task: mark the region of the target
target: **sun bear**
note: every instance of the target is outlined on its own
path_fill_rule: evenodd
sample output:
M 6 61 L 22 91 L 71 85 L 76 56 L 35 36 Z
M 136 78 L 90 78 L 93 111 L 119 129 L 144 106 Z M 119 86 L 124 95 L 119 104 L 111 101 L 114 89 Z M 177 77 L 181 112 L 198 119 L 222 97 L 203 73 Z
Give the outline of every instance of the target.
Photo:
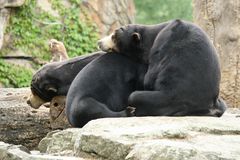
M 143 90 L 143 79 L 146 72 L 147 67 L 144 65 L 130 60 L 125 56 L 120 54 L 112 53 L 108 53 L 91 62 L 85 67 L 81 70 L 73 81 L 70 87 L 69 91 L 67 95 L 66 106 L 66 111 L 68 119 L 70 123 L 73 127 L 81 127 L 85 125 L 88 121 L 99 118 L 110 117 L 126 117 L 131 115 L 133 111 L 132 107 L 128 107 L 128 98 L 130 94 L 136 90 Z
M 50 102 L 53 97 L 63 95 L 61 96 L 66 96 L 69 88 L 73 80 L 78 73 L 83 68 L 90 62 L 94 59 L 101 56 L 105 54 L 105 52 L 97 52 L 87 55 L 81 56 L 60 62 L 55 62 L 47 64 L 40 68 L 33 76 L 31 83 L 31 92 L 32 92 L 27 101 L 28 104 L 32 107 L 36 109 L 40 107 L 43 103 Z
M 148 69 L 144 79 L 144 91 L 135 91 L 129 96 L 128 105 L 135 108 L 135 115 L 140 116 L 221 116 L 224 112 L 227 106 L 223 100 L 219 98 L 220 68 L 218 57 L 215 48 L 204 31 L 193 23 L 180 20 L 173 20 L 168 22 L 157 25 L 148 26 L 140 25 L 130 25 L 119 28 L 114 33 L 98 42 L 99 47 L 105 51 L 114 51 L 120 54 L 125 54 L 131 59 L 144 63 L 148 65 Z

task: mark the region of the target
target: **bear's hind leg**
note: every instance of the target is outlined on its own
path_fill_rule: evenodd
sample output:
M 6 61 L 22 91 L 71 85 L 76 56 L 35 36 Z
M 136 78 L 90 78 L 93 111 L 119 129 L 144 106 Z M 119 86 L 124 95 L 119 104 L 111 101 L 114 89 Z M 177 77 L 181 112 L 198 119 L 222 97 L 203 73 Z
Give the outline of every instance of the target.
M 89 97 L 85 97 L 87 98 L 82 98 L 81 100 L 77 101 L 77 104 L 72 103 L 71 108 L 67 114 L 68 119 L 70 123 L 73 127 L 82 127 L 88 122 L 91 120 L 100 118 L 111 117 L 126 117 L 127 115 L 126 111 L 115 112 L 109 109 L 105 104 L 101 103 L 93 98 Z
M 173 105 L 172 102 L 173 96 L 166 93 L 164 93 L 160 91 L 135 91 L 129 96 L 128 103 L 129 106 L 132 107 L 136 108 L 135 113 L 136 116 L 175 116 L 173 115 L 179 116 L 183 116 L 187 114 L 188 114 L 188 108 L 183 106 L 177 105 Z

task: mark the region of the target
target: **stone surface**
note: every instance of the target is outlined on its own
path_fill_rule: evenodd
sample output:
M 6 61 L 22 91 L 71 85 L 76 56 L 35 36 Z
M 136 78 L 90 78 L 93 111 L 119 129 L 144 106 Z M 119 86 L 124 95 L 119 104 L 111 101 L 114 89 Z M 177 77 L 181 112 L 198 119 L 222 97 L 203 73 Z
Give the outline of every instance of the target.
M 91 154 L 85 153 L 79 149 L 79 138 L 81 138 L 81 129 L 75 128 L 70 128 L 62 131 L 58 130 L 50 132 L 46 137 L 41 140 L 38 146 L 39 151 L 42 153 L 49 154 L 47 155 L 62 156 L 71 156 L 80 157 L 86 159 L 91 159 L 91 160 L 95 159 L 99 159 L 101 158 L 97 158 L 95 154 Z
M 18 160 L 20 159 L 29 157 L 29 153 L 30 153 L 28 149 L 20 145 L 13 145 L 2 142 L 0 142 L 0 158 L 4 160 L 6 159 L 7 160 Z
M 62 155 L 72 155 L 75 141 L 77 137 L 81 132 L 79 132 L 79 129 L 73 128 L 72 129 L 68 129 L 58 132 L 54 131 L 49 133 L 45 138 L 41 140 L 38 146 L 40 152 L 51 154 Z
M 8 24 L 8 20 L 9 20 L 11 13 L 11 9 L 9 8 L 14 7 L 18 7 L 22 6 L 25 2 L 25 0 L 0 0 L 0 23 L 1 21 L 0 26 L 0 51 L 2 47 L 3 49 L 5 44 L 7 46 L 6 41 L 9 41 L 8 43 L 12 43 L 9 40 L 10 39 L 9 35 L 8 35 L 4 37 L 4 35 L 5 29 Z M 29 65 L 31 64 L 27 63 L 28 66 L 31 66 Z
M 9 144 L 2 142 L 0 142 L 0 159 L 3 160 L 83 160 L 83 159 L 78 157 L 62 156 L 55 156 L 43 154 L 39 154 L 38 152 L 31 152 L 26 148 L 20 145 L 15 145 Z
M 21 144 L 31 149 L 35 148 L 38 144 L 41 139 L 46 136 L 48 132 L 52 131 L 54 129 L 63 129 L 71 127 L 67 120 L 65 113 L 65 96 L 54 97 L 51 102 L 49 108 L 42 106 L 38 109 L 34 109 L 29 106 L 26 101 L 30 93 L 30 88 L 21 88 L 17 89 L 11 88 L 0 88 L 0 140 L 8 143 L 17 144 Z
M 222 72 L 221 89 L 221 95 L 227 102 L 230 106 L 235 107 L 240 107 L 240 51 L 239 53 L 240 47 L 240 0 L 227 0 L 229 1 L 223 0 L 193 0 L 194 22 L 198 24 L 202 28 L 206 31 L 212 40 L 219 54 L 220 59 L 221 63 Z
M 33 74 L 34 73 L 36 72 L 33 68 L 32 62 L 26 59 L 5 59 L 4 61 L 7 63 L 12 64 L 16 66 L 26 67 L 27 68 L 31 70 Z M 21 50 L 14 50 L 16 51 L 11 51 L 7 54 L 5 55 L 8 56 L 27 56 L 25 57 L 29 56 L 26 54 Z M 4 38 L 4 43 L 6 39 L 7 38 Z M 3 47 L 4 49 L 4 46 Z
M 154 160 L 163 159 L 182 160 L 184 159 L 189 160 L 201 159 L 205 160 L 222 159 L 235 160 L 240 159 L 240 128 L 239 119 L 240 110 L 234 110 L 230 109 L 222 118 L 206 117 L 143 117 L 121 118 L 105 118 L 91 121 L 81 129 L 69 129 L 52 134 L 42 140 L 47 139 L 47 146 L 42 147 L 44 152 L 59 155 L 67 155 L 80 156 L 81 158 L 82 153 L 93 155 L 94 158 L 99 159 L 106 159 L 117 160 L 121 159 L 134 160 L 142 160 L 149 159 Z M 67 150 L 67 154 L 63 153 Z
M 6 7 L 18 7 L 23 5 L 25 1 L 26 0 L 0 0 L 0 9 Z
M 30 107 L 26 102 L 27 97 L 30 92 L 29 88 L 14 89 L 8 88 L 1 88 L 0 91 L 0 140 L 9 143 L 16 144 L 20 144 L 27 147 L 32 149 L 37 146 L 40 140 L 45 137 L 47 133 L 51 131 L 50 124 L 49 109 L 42 107 L 40 109 L 36 110 Z
M 3 45 L 4 37 L 4 33 L 6 26 L 7 25 L 10 14 L 10 10 L 8 9 L 0 9 L 0 23 L 1 21 L 0 26 L 0 51 Z M 0 1 L 0 7 L 1 5 L 1 0 Z
M 135 8 L 134 1 L 132 0 L 120 0 L 122 1 L 116 0 L 107 1 L 99 0 L 87 0 L 82 2 L 82 9 L 85 11 L 84 14 L 87 14 L 97 25 L 101 35 L 102 37 L 111 33 L 117 28 L 123 25 L 129 24 L 134 22 Z
M 55 17 L 60 17 L 60 16 L 57 10 L 54 10 L 52 7 L 52 5 L 49 0 L 37 0 L 36 3 L 37 1 L 37 6 L 39 6 L 43 11 L 47 12 L 51 15 Z

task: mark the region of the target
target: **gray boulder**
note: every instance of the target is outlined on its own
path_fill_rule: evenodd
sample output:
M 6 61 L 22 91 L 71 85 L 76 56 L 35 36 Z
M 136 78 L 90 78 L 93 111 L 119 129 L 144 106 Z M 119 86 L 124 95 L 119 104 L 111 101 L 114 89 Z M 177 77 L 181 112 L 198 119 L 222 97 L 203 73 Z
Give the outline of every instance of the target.
M 2 142 L 0 142 L 0 159 L 3 160 L 82 160 L 84 159 L 78 157 L 60 156 L 56 156 L 43 154 L 39 154 L 37 151 L 36 153 L 34 152 L 31 153 L 28 149 L 20 145 L 15 145 L 9 144 Z
M 222 118 L 204 117 L 143 117 L 121 118 L 105 118 L 91 121 L 81 129 L 69 129 L 54 133 L 42 140 L 42 142 L 48 140 L 47 146 L 42 150 L 49 154 L 64 155 L 64 151 L 68 151 L 65 153 L 72 156 L 81 157 L 83 153 L 93 156 L 96 159 L 104 159 L 119 160 L 123 159 L 132 160 L 144 160 L 148 159 L 155 160 L 163 159 L 182 160 L 194 159 L 209 160 L 218 159 L 235 160 L 240 159 L 240 127 L 239 120 L 240 120 L 235 112 L 228 112 Z M 39 147 L 44 148 L 41 142 Z

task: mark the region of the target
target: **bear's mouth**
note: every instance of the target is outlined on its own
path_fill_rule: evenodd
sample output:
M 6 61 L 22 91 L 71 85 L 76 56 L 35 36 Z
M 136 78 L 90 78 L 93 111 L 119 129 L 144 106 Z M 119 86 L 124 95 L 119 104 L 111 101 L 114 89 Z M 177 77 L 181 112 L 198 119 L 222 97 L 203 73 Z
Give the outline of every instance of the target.
M 113 48 L 105 48 L 103 45 L 99 44 L 98 45 L 98 49 L 99 49 L 105 52 L 113 52 Z
M 118 51 L 117 47 L 110 47 L 112 48 L 108 47 L 107 47 L 101 44 L 99 44 L 98 47 L 98 49 L 102 50 L 102 51 L 110 53 L 108 52 L 112 53 L 110 52 L 117 52 L 118 54 L 119 50 Z

